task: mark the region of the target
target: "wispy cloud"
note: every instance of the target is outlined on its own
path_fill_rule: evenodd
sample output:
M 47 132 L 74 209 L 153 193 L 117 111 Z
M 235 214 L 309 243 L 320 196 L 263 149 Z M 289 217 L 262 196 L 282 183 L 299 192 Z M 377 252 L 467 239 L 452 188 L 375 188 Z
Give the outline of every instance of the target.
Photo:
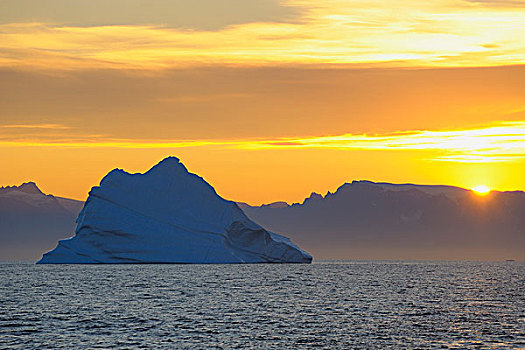
M 346 2 L 326 0 L 321 7 L 316 0 L 288 0 L 286 5 L 304 8 L 298 21 L 274 23 L 263 21 L 232 25 L 215 31 L 199 30 L 184 30 L 167 27 L 161 24 L 82 26 L 69 25 L 65 26 L 49 23 L 9 23 L 1 25 L 2 45 L 0 52 L 0 66 L 49 69 L 116 68 L 160 69 L 199 65 L 247 65 L 304 64 L 386 66 L 488 66 L 525 64 L 525 7 L 516 6 L 516 1 L 501 2 L 501 6 L 475 6 L 479 4 L 497 3 L 493 1 L 480 1 L 476 2 L 441 0 L 427 2 L 412 0 L 373 1 L 357 0 Z
M 330 136 L 289 139 L 261 143 L 253 145 L 248 144 L 245 146 L 254 148 L 279 147 L 324 148 L 355 150 L 370 150 L 393 151 L 397 150 L 422 151 L 427 151 L 431 153 L 430 159 L 436 161 L 481 163 L 513 161 L 525 158 L 525 121 L 505 122 L 490 126 L 464 130 L 436 131 L 421 130 L 390 134 L 361 135 L 349 134 Z
M 171 103 L 171 102 L 178 103 L 199 103 L 211 101 L 223 100 L 227 99 L 236 100 L 243 98 L 248 98 L 253 97 L 253 94 L 243 93 L 219 93 L 217 94 L 207 94 L 191 95 L 172 97 L 156 98 L 155 101 Z
M 525 7 L 525 1 L 523 0 L 465 0 L 470 3 L 478 5 L 497 7 Z
M 218 139 L 186 140 L 152 140 L 111 138 L 100 135 L 54 138 L 15 138 L 0 140 L 0 146 L 53 147 L 86 148 L 125 148 L 144 149 L 153 148 L 222 147 L 249 150 L 290 149 L 304 150 L 308 148 L 356 151 L 407 151 L 422 152 L 424 158 L 432 161 L 477 163 L 506 162 L 521 160 L 525 158 L 525 121 L 517 122 L 503 122 L 495 125 L 463 130 L 443 130 L 439 131 L 415 130 L 381 134 L 348 134 L 325 136 L 271 138 L 222 140 Z
M 0 128 L 9 129 L 50 129 L 59 130 L 70 129 L 70 127 L 65 125 L 59 124 L 0 124 Z
M 287 22 L 294 21 L 300 14 L 301 8 L 287 6 L 283 1 L 275 0 L 197 0 L 193 1 L 177 0 L 148 0 L 146 5 L 143 0 L 47 0 L 43 1 L 25 0 L 1 0 L 0 5 L 2 12 L 0 23 L 5 23 L 39 21 L 47 21 L 63 25 L 84 27 L 106 25 L 129 25 L 157 23 L 167 27 L 183 29 L 216 30 L 232 25 L 255 22 Z

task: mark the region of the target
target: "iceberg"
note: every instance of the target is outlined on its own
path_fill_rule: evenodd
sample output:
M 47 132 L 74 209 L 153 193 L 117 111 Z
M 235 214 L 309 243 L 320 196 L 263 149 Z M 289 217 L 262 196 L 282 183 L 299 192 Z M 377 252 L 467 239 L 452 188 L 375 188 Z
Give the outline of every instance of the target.
M 143 174 L 131 174 L 119 169 L 112 170 L 102 180 L 100 185 L 92 188 L 88 198 L 76 221 L 77 226 L 73 237 L 59 241 L 56 248 L 44 254 L 39 264 L 79 263 L 291 263 L 310 263 L 313 257 L 291 242 L 288 238 L 266 230 L 248 218 L 235 202 L 226 200 L 219 196 L 211 185 L 197 175 L 189 172 L 177 157 L 168 157 Z

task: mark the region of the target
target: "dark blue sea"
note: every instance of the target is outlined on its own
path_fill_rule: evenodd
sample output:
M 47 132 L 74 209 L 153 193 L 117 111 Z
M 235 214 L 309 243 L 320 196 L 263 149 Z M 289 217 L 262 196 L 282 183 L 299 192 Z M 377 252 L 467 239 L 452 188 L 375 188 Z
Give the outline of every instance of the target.
M 28 263 L 0 263 L 0 348 L 5 349 L 228 349 L 238 348 L 275 349 L 512 349 L 525 348 L 525 262 L 421 262 L 347 261 L 343 262 L 320 262 L 309 265 L 282 264 L 240 265 L 36 265 Z

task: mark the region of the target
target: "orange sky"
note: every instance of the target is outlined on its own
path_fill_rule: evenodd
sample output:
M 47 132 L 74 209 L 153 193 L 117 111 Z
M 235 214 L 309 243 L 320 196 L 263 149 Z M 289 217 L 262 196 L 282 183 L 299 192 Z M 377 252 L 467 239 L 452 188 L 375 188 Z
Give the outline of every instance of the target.
M 43 4 L 24 0 L 5 0 L 0 2 L 0 185 L 12 185 L 33 179 L 45 192 L 80 199 L 111 169 L 117 167 L 142 172 L 169 154 L 177 156 L 193 171 L 204 177 L 226 198 L 257 204 L 279 200 L 300 201 L 312 191 L 324 193 L 354 179 L 453 185 L 472 187 L 482 184 L 501 190 L 525 189 L 525 25 L 525 1 L 462 0 L 406 1 L 294 1 L 256 0 L 249 6 L 238 0 L 201 0 L 193 2 L 150 0 L 146 9 L 139 0 L 84 1 L 49 0 Z

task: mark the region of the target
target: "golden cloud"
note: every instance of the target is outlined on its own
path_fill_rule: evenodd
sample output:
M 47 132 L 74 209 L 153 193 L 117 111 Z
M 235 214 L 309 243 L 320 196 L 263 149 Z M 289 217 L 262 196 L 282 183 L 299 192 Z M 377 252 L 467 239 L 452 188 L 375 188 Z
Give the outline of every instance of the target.
M 47 23 L 13 23 L 0 25 L 2 41 L 0 52 L 0 66 L 48 69 L 118 68 L 135 69 L 158 69 L 200 65 L 247 65 L 304 64 L 425 67 L 464 66 L 491 66 L 525 64 L 525 8 L 511 5 L 494 7 L 468 5 L 465 1 L 439 0 L 429 2 L 415 1 L 324 1 L 321 7 L 316 1 L 286 1 L 291 6 L 304 8 L 301 19 L 292 23 L 255 22 L 229 26 L 219 30 L 184 30 L 155 25 L 64 26 Z
M 473 129 L 433 131 L 425 130 L 417 130 L 383 134 L 347 134 L 327 136 L 296 137 L 222 140 L 218 139 L 198 140 L 153 140 L 113 138 L 102 135 L 92 135 L 37 137 L 33 134 L 27 136 L 19 135 L 9 138 L 4 134 L 0 143 L 0 147 L 57 147 L 80 148 L 131 148 L 138 149 L 161 148 L 165 149 L 191 147 L 223 147 L 250 150 L 260 150 L 281 148 L 298 149 L 314 148 L 319 149 L 332 149 L 354 151 L 422 151 L 427 152 L 429 160 L 447 162 L 457 162 L 480 163 L 517 161 L 525 158 L 525 121 L 517 122 L 503 122 L 488 126 Z

